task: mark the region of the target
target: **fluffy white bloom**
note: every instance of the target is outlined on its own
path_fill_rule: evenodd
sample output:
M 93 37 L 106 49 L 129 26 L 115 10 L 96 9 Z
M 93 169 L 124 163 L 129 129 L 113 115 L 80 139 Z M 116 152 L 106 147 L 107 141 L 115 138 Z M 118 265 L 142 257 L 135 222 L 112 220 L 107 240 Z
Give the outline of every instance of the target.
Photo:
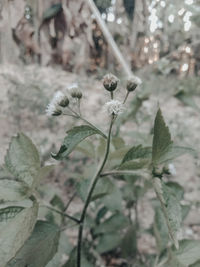
M 57 91 L 54 95 L 51 101 L 48 105 L 46 109 L 46 112 L 47 116 L 52 116 L 60 113 L 59 104 L 65 97 L 65 96 L 61 91 Z
M 112 115 L 112 114 L 117 115 L 122 113 L 124 109 L 123 106 L 122 102 L 121 102 L 117 100 L 112 100 L 108 102 L 105 105 L 105 107 L 109 114 Z
M 79 88 L 78 83 L 74 83 L 70 85 L 67 87 L 67 90 L 71 91 L 70 92 Z
M 172 176 L 176 176 L 176 169 L 174 165 L 175 164 L 170 163 L 169 165 L 168 163 L 168 168 L 170 173 Z
M 54 95 L 54 96 L 51 102 L 55 104 L 56 105 L 58 105 L 65 97 L 65 96 L 61 91 L 57 91 Z

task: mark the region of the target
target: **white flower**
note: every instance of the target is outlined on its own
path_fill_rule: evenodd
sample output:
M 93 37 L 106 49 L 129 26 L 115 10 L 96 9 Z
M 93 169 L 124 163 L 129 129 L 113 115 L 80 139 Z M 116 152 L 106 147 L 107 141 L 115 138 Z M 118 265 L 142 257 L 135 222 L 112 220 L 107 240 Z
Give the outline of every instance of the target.
M 70 92 L 79 88 L 78 83 L 74 83 L 70 85 L 67 87 L 67 90 L 71 91 Z
M 51 103 L 54 103 L 55 105 L 59 105 L 59 104 L 65 97 L 65 96 L 61 91 L 57 91 L 54 95 L 53 99 L 52 99 Z
M 122 102 L 121 102 L 117 100 L 112 100 L 108 102 L 105 105 L 105 107 L 110 115 L 114 114 L 115 115 L 121 114 L 123 111 L 124 110 Z
M 168 164 L 169 173 L 173 176 L 176 176 L 176 169 L 174 165 L 175 164 L 169 163 L 171 164 Z
M 52 100 L 51 101 L 48 105 L 46 109 L 46 112 L 47 116 L 51 116 L 60 115 L 61 113 L 61 109 L 59 108 L 59 104 L 65 97 L 65 96 L 61 91 L 57 91 L 54 95 Z

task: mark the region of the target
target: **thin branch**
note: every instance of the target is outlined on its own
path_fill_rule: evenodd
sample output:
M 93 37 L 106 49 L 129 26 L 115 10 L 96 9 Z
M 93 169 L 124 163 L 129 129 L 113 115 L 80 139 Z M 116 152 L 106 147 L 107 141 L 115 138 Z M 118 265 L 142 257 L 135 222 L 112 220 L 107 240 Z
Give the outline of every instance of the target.
M 51 207 L 47 205 L 40 205 L 47 208 L 59 214 L 72 220 L 79 224 L 80 222 L 80 220 L 63 212 Z

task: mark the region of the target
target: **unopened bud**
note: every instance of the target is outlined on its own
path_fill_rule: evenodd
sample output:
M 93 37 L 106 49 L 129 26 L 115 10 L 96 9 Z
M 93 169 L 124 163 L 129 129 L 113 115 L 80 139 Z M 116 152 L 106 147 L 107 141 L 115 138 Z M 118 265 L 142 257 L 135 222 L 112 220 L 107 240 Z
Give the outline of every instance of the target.
M 117 86 L 119 79 L 117 77 L 110 73 L 110 74 L 105 75 L 103 79 L 103 84 L 106 90 L 111 91 L 111 92 L 115 90 L 117 87 Z
M 80 90 L 76 89 L 75 89 L 73 90 L 72 90 L 71 95 L 74 99 L 75 98 L 81 99 L 82 97 L 82 92 Z
M 130 77 L 127 81 L 127 87 L 126 87 L 129 92 L 131 92 L 135 90 L 137 86 L 141 84 L 142 83 L 141 79 L 135 76 L 134 77 Z
M 58 108 L 52 112 L 52 116 L 60 116 L 62 114 L 62 110 Z
M 59 102 L 59 106 L 63 107 L 67 107 L 69 104 L 69 100 L 67 96 L 66 96 Z

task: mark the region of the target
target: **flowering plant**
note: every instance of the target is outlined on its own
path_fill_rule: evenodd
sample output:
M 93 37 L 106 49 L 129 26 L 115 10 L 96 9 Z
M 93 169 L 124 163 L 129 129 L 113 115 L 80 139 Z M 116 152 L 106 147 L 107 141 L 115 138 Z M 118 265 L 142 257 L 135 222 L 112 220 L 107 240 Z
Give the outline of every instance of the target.
M 79 182 L 77 188 L 78 193 L 83 202 L 81 213 L 70 215 L 66 211 L 73 198 L 65 206 L 58 197 L 50 201 L 52 205 L 56 202 L 59 209 L 48 205 L 47 208 L 61 217 L 59 226 L 55 226 L 55 221 L 45 221 L 37 220 L 39 204 L 37 189 L 42 178 L 52 170 L 53 166 L 41 166 L 39 154 L 36 148 L 29 138 L 22 133 L 13 138 L 5 158 L 5 167 L 1 170 L 0 189 L 2 204 L 0 211 L 0 238 L 1 242 L 0 255 L 2 266 L 26 266 L 31 265 L 39 267 L 48 266 L 61 266 L 58 244 L 61 239 L 60 235 L 71 220 L 78 228 L 77 243 L 71 250 L 69 257 L 63 266 L 78 267 L 85 266 L 104 266 L 102 255 L 109 251 L 120 254 L 124 261 L 125 266 L 132 266 L 136 263 L 140 266 L 190 266 L 200 259 L 196 256 L 192 261 L 188 260 L 188 265 L 184 265 L 182 260 L 185 256 L 184 248 L 188 249 L 195 248 L 194 243 L 181 241 L 180 231 L 183 218 L 187 215 L 186 207 L 180 203 L 184 193 L 182 187 L 177 183 L 168 181 L 168 177 L 176 173 L 171 161 L 175 158 L 187 152 L 194 153 L 192 149 L 174 145 L 159 107 L 155 118 L 153 130 L 153 141 L 151 146 L 136 145 L 126 146 L 124 139 L 113 135 L 113 129 L 118 118 L 125 110 L 126 102 L 130 94 L 142 83 L 138 77 L 130 77 L 127 82 L 124 99 L 120 100 L 115 99 L 115 91 L 118 87 L 119 80 L 116 76 L 109 74 L 103 78 L 103 86 L 109 93 L 111 98 L 104 106 L 110 121 L 107 134 L 98 126 L 93 124 L 82 115 L 82 109 L 83 93 L 76 84 L 72 85 L 67 92 L 57 91 L 46 109 L 47 115 L 59 118 L 63 116 L 69 116 L 84 123 L 69 130 L 57 153 L 51 153 L 54 160 L 69 161 L 69 154 L 83 143 L 85 139 L 91 136 L 98 136 L 101 144 L 96 156 L 93 149 L 85 147 L 85 151 L 97 161 L 98 165 L 89 176 Z M 143 259 L 138 250 L 138 236 L 141 232 L 138 204 L 139 198 L 144 195 L 149 187 L 154 191 L 155 215 L 151 231 L 155 236 L 157 247 L 157 253 L 151 260 Z M 89 238 L 83 234 L 88 230 Z M 32 255 L 33 249 L 35 253 L 34 259 Z

